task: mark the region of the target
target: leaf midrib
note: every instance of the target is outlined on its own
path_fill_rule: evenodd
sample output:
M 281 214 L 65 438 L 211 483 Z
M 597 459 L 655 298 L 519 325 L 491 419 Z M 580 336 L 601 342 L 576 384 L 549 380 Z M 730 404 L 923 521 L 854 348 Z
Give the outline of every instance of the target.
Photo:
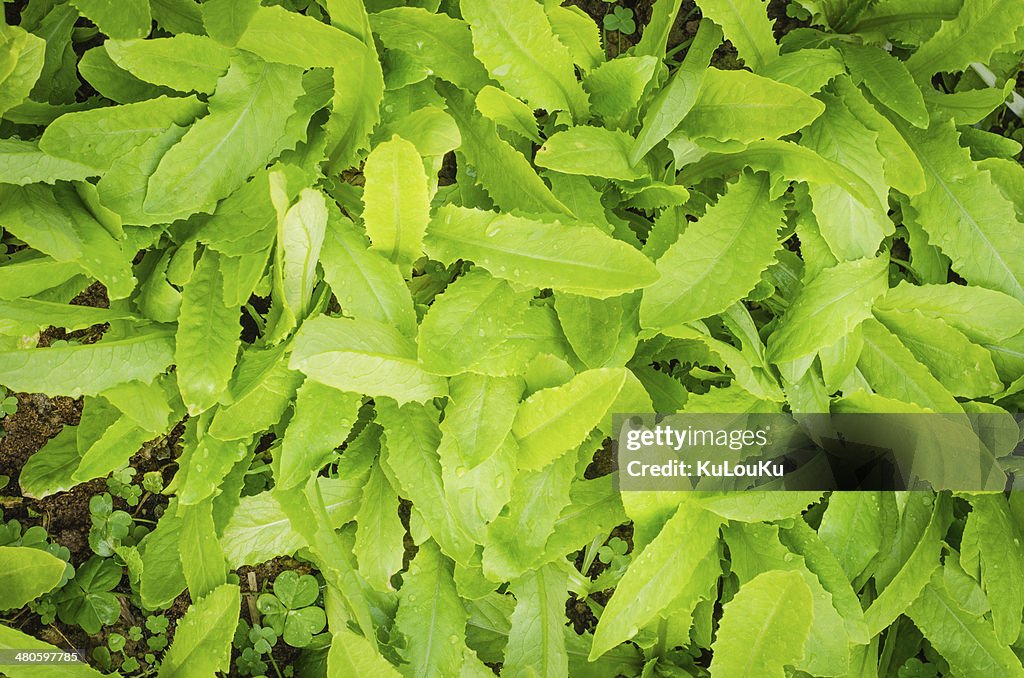
M 1013 272 L 1002 255 L 983 231 L 979 223 L 967 209 L 965 205 L 952 190 L 937 169 L 930 161 L 927 155 L 921 152 L 919 145 L 904 134 L 904 138 L 911 144 L 916 155 L 922 165 L 933 178 L 935 185 L 941 189 L 963 217 L 967 220 L 967 224 L 970 228 L 980 239 L 985 248 L 999 264 L 999 266 L 1014 283 L 1017 291 L 1017 298 L 1024 298 L 1024 287 Z
M 580 269 L 576 273 L 598 274 L 599 278 L 607 278 L 609 273 L 616 274 L 620 276 L 635 276 L 635 271 L 624 269 L 612 269 L 608 266 L 573 260 L 547 256 L 532 252 L 524 252 L 485 244 L 482 240 L 461 238 L 449 233 L 438 234 L 434 233 L 434 237 L 463 245 L 468 245 L 477 249 L 506 255 L 528 261 L 536 261 L 555 264 L 564 268 Z M 621 289 L 621 285 L 615 285 L 610 287 L 597 286 L 592 289 Z
M 761 654 L 760 649 L 766 639 L 767 631 L 772 625 L 786 597 L 783 592 L 779 592 L 773 601 L 771 610 L 766 616 L 762 618 L 764 622 L 759 628 L 756 638 L 747 656 L 747 660 L 742 676 L 746 677 L 751 676 L 756 676 L 760 675 L 752 670 L 757 660 L 761 658 Z M 786 588 L 791 588 L 792 584 L 788 584 Z
M 717 274 L 721 269 L 723 260 L 730 260 L 729 255 L 736 243 L 742 240 L 750 241 L 747 237 L 758 225 L 751 226 L 751 215 L 764 205 L 760 202 L 760 198 L 767 187 L 767 182 L 762 182 L 755 193 L 750 196 L 748 204 L 741 219 L 733 219 L 727 214 L 725 220 L 739 224 L 738 228 L 734 229 L 727 241 L 718 247 L 712 265 L 708 266 L 696 276 L 684 281 L 685 287 L 680 287 L 680 291 L 671 302 L 662 305 L 663 309 L 677 304 L 683 298 L 692 294 L 694 290 L 713 274 Z M 722 283 L 727 284 L 732 281 L 727 280 Z M 685 237 L 684 233 L 679 242 Z M 758 271 L 759 278 L 762 271 Z
M 943 596 L 934 591 L 930 591 L 931 595 L 936 598 L 939 604 L 948 612 L 950 617 L 954 620 L 959 628 L 972 640 L 975 647 L 983 651 L 985 655 L 992 660 L 996 666 L 1000 666 L 1001 662 L 991 653 L 974 630 L 963 622 L 960 617 Z M 958 637 L 965 637 L 962 632 Z
M 565 106 L 571 111 L 573 98 L 559 79 L 551 74 L 551 70 L 542 64 L 536 57 L 533 50 L 528 48 L 519 40 L 519 32 L 509 30 L 499 13 L 498 20 L 490 24 L 497 27 L 497 32 L 502 35 L 501 42 L 509 42 L 515 47 L 519 54 L 526 57 L 526 61 L 530 62 L 535 70 L 542 74 L 547 76 L 547 80 L 555 85 L 561 94 Z M 492 10 L 493 6 L 490 0 L 483 0 L 488 10 Z M 550 34 L 551 39 L 557 43 L 557 38 Z
M 199 172 L 208 166 L 210 158 L 214 156 L 229 142 L 242 123 L 251 117 L 256 99 L 261 95 L 263 90 L 267 85 L 267 74 L 270 68 L 270 63 L 264 63 L 262 71 L 256 79 L 256 83 L 252 87 L 250 95 L 244 106 L 240 110 L 234 122 L 229 129 L 222 134 L 220 140 L 206 153 L 194 163 L 194 169 L 186 174 L 179 177 L 173 185 L 165 186 L 161 191 L 161 195 L 171 196 L 180 191 L 182 186 L 193 179 Z M 151 181 L 163 165 L 165 156 L 161 160 L 157 168 L 150 177 Z M 210 112 L 210 120 L 217 113 Z M 143 204 L 143 210 L 150 213 Z M 190 131 L 197 129 L 193 126 Z M 146 201 L 148 201 L 148 188 Z

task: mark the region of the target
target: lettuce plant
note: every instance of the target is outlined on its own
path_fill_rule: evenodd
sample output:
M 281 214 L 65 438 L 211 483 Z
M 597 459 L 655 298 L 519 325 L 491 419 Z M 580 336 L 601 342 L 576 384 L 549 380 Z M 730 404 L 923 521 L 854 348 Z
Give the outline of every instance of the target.
M 758 676 L 1021 675 L 1024 556 L 1019 495 L 867 492 L 705 495 L 616 491 L 604 448 L 614 412 L 985 412 L 999 423 L 983 433 L 993 450 L 1006 455 L 1021 437 L 1013 417 L 1024 392 L 1024 194 L 1019 121 L 1006 106 L 1019 71 L 1024 4 L 1016 0 L 910 3 L 899 0 L 801 0 L 805 26 L 780 32 L 759 0 L 698 0 L 701 19 L 684 52 L 672 35 L 682 0 L 656 0 L 634 46 L 609 60 L 595 19 L 555 0 L 323 0 L 279 3 L 254 0 L 29 0 L 0 31 L 0 221 L 6 253 L 0 266 L 0 383 L 13 391 L 81 398 L 82 413 L 16 471 L 23 499 L 39 500 L 119 472 L 139 449 L 183 427 L 173 481 L 146 486 L 170 498 L 157 526 L 136 545 L 110 543 L 143 610 L 161 610 L 189 594 L 158 675 L 207 676 L 239 670 L 231 646 L 244 604 L 235 570 L 288 555 L 306 561 L 323 578 L 328 644 L 324 669 L 329 676 Z M 61 620 L 92 633 L 117 620 L 114 571 L 93 558 L 57 596 Z M 16 607 L 57 588 L 65 563 L 38 549 L 3 547 L 1 552 Z M 266 624 L 301 646 L 324 626 L 308 594 L 286 602 L 276 588 L 260 605 Z M 0 649 L 49 647 L 12 626 L 0 626 Z M 110 304 L 68 303 L 98 282 Z M 39 341 L 49 327 L 63 328 L 70 341 Z M 244 659 L 246 673 L 265 665 L 255 648 Z M 630 32 L 621 11 L 608 29 Z

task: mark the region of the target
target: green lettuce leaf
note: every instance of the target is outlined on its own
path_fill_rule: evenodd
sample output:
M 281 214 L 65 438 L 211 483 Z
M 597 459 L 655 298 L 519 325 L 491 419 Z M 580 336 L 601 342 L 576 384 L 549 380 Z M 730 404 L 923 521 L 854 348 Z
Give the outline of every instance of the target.
M 464 17 L 470 25 L 475 54 L 507 92 L 522 98 L 533 107 L 550 111 L 567 110 L 580 119 L 587 114 L 589 104 L 587 96 L 574 74 L 571 53 L 555 36 L 548 18 L 541 5 L 533 0 L 511 0 L 499 7 L 483 0 L 465 0 L 460 5 Z
M 445 206 L 437 211 L 429 227 L 425 241 L 425 250 L 432 257 L 448 263 L 458 258 L 472 260 L 495 276 L 520 284 L 553 288 L 598 298 L 605 298 L 650 285 L 659 277 L 654 265 L 641 254 L 626 244 L 608 237 L 594 227 L 556 222 L 547 223 L 530 219 L 450 206 Z

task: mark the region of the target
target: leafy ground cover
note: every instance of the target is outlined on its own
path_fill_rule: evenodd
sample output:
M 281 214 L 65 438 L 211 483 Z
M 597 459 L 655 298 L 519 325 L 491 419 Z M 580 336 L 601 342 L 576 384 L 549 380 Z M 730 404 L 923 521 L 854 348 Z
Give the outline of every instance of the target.
M 613 412 L 984 412 L 1000 423 L 982 434 L 993 450 L 1013 449 L 1024 386 L 1024 185 L 1020 95 L 1024 5 L 1016 0 L 878 0 L 582 2 L 522 0 L 310 1 L 207 0 L 7 1 L 0 33 L 0 322 L 0 651 L 81 649 L 90 666 L 2 665 L 4 675 L 275 676 L 1024 676 L 1024 503 L 1019 494 L 879 493 L 618 493 L 608 438 Z

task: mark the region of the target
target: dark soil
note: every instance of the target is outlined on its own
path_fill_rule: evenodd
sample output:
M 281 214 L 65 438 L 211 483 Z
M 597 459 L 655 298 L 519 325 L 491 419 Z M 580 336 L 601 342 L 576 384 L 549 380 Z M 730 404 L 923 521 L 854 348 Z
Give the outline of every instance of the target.
M 17 393 L 18 411 L 2 420 L 6 434 L 0 441 L 0 474 L 9 476 L 12 483 L 17 483 L 20 472 L 26 461 L 51 438 L 61 431 L 64 425 L 77 425 L 81 412 L 81 401 L 64 397 L 48 398 L 40 394 Z M 65 546 L 81 561 L 88 557 L 89 549 L 86 536 L 88 527 L 82 531 L 82 516 L 88 516 L 88 498 L 105 487 L 102 479 L 81 485 L 66 493 L 39 501 L 16 497 L 5 502 L 5 520 L 18 519 L 25 527 L 42 524 L 57 542 Z
M 13 0 L 15 1 L 4 4 L 4 10 L 6 23 L 9 25 L 17 25 L 19 22 L 22 9 L 28 4 L 28 0 Z
M 613 445 L 610 439 L 604 441 L 601 448 L 596 452 L 590 464 L 583 475 L 587 479 L 591 479 L 601 477 L 609 474 L 616 470 L 617 466 L 615 462 L 614 449 Z
M 405 530 L 403 541 L 404 550 L 402 568 L 401 572 L 407 572 L 410 564 L 418 551 L 418 547 L 415 543 L 411 535 L 410 528 L 410 521 L 412 505 L 411 501 L 399 498 L 399 518 Z
M 651 20 L 653 2 L 649 0 L 620 0 L 616 3 L 610 3 L 603 0 L 571 0 L 567 4 L 576 6 L 588 13 L 601 26 L 605 15 L 610 14 L 617 5 L 633 10 L 638 30 L 634 35 L 621 35 L 616 32 L 602 31 L 606 40 L 606 51 L 610 59 L 638 42 L 642 34 L 643 27 Z M 702 15 L 699 9 L 692 0 L 684 0 L 668 40 L 668 50 L 671 54 L 674 49 L 689 42 L 696 33 Z M 774 23 L 774 32 L 777 39 L 795 28 L 809 26 L 808 22 L 787 17 L 786 8 L 791 0 L 770 0 L 766 11 Z M 735 50 L 727 40 L 716 52 L 711 63 L 718 68 L 733 69 L 742 67 L 742 62 L 738 60 Z M 685 53 L 685 49 L 676 54 L 675 59 L 679 61 Z
M 50 398 L 42 394 L 17 393 L 18 412 L 3 419 L 2 427 L 6 434 L 0 441 L 0 474 L 9 476 L 13 484 L 17 482 L 21 469 L 30 456 L 43 447 L 48 440 L 58 434 L 65 425 L 78 425 L 81 414 L 81 399 L 62 397 Z M 17 518 L 30 525 L 36 517 L 55 537 L 63 525 L 67 524 L 69 528 L 81 520 L 79 495 L 84 498 L 86 517 L 88 498 L 99 489 L 92 484 L 102 481 L 93 481 L 61 495 L 60 506 L 54 506 L 51 499 L 35 502 L 18 497 L 15 503 L 7 502 L 4 506 L 8 518 Z M 49 327 L 41 333 L 37 345 L 46 348 L 56 341 L 74 339 L 83 343 L 92 343 L 99 339 L 106 326 L 98 325 L 80 331 L 68 333 L 62 328 Z M 70 304 L 105 308 L 109 307 L 109 301 L 102 285 L 96 283 L 74 298 Z M 69 534 L 65 538 L 69 543 L 60 542 L 75 553 L 81 539 Z
M 91 526 L 89 504 L 90 497 L 108 491 L 106 480 L 101 478 L 78 485 L 70 490 L 37 500 L 20 496 L 19 473 L 28 459 L 66 426 L 78 426 L 81 417 L 82 398 L 48 397 L 42 394 L 16 393 L 18 411 L 2 420 L 4 435 L 0 440 L 0 474 L 11 477 L 5 493 L 17 490 L 17 495 L 3 497 L 4 520 L 18 520 L 24 529 L 37 525 L 45 528 L 51 540 L 69 550 L 71 563 L 77 567 L 93 555 L 87 537 Z M 98 637 L 90 637 L 77 626 L 68 626 L 58 620 L 48 626 L 41 625 L 38 616 L 23 609 L 13 622 L 20 630 L 62 648 L 84 650 L 87 654 L 95 647 L 105 643 L 105 636 L 114 631 L 127 635 L 127 627 L 143 625 L 144 617 L 126 601 L 132 592 L 125 577 L 114 592 L 122 595 L 122 617 L 120 623 L 105 629 Z M 137 471 L 136 480 L 149 471 L 161 471 L 166 483 L 173 472 L 168 462 L 176 453 L 176 446 L 183 429 L 179 425 L 170 434 L 146 443 L 128 462 Z M 62 328 L 50 327 L 40 333 L 37 347 L 48 347 L 59 340 L 73 340 L 85 344 L 97 342 L 107 329 L 107 325 L 96 326 L 69 333 Z M 167 504 L 167 499 L 161 495 L 144 494 L 138 507 L 129 507 L 122 498 L 114 498 L 115 509 L 127 511 L 140 520 L 155 522 Z M 109 300 L 104 287 L 97 282 L 72 299 L 70 304 L 104 308 L 109 308 Z M 173 634 L 173 624 L 185 611 L 190 603 L 186 592 L 163 613 L 173 623 L 167 634 Z M 138 656 L 146 652 L 140 644 Z M 134 649 L 129 641 L 128 652 Z
M 92 496 L 108 491 L 105 479 L 100 478 L 76 486 L 70 490 L 37 500 L 18 496 L 7 500 L 3 506 L 5 520 L 18 519 L 25 528 L 35 525 L 42 525 L 54 541 L 70 549 L 72 564 L 77 566 L 93 554 L 88 544 L 89 516 L 89 501 Z M 78 425 L 81 412 L 81 401 L 64 397 L 48 398 L 40 394 L 18 393 L 19 411 L 3 419 L 3 426 L 7 434 L 0 441 L 0 474 L 9 476 L 16 484 L 22 465 L 65 425 Z M 174 473 L 167 461 L 174 455 L 183 428 L 179 425 L 169 434 L 145 444 L 128 462 L 137 472 L 137 480 L 150 471 L 160 471 L 166 483 Z M 119 497 L 114 497 L 114 508 L 132 513 L 136 518 L 154 522 L 159 519 L 168 499 L 162 495 L 144 494 L 138 506 L 132 507 Z
M 602 0 L 572 0 L 566 4 L 577 6 L 596 20 L 599 26 L 603 26 L 603 16 L 612 13 L 615 7 L 620 6 L 633 10 L 637 31 L 632 35 L 623 35 L 613 31 L 602 31 L 606 41 L 606 50 L 609 57 L 613 57 L 637 43 L 641 37 L 643 28 L 650 22 L 653 3 L 649 0 L 622 0 L 617 3 L 609 3 Z M 684 0 L 675 25 L 669 37 L 668 45 L 670 50 L 688 40 L 695 34 L 700 15 L 692 0 Z

